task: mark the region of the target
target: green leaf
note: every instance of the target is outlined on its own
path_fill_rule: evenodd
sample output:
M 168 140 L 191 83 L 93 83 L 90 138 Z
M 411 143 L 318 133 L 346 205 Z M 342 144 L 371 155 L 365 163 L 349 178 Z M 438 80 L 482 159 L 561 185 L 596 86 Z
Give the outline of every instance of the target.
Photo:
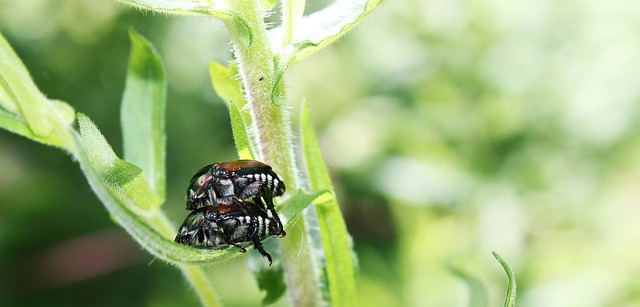
M 234 64 L 229 65 L 229 67 L 225 67 L 219 63 L 215 62 L 211 62 L 209 68 L 212 85 L 217 95 L 228 105 L 231 103 L 235 103 L 241 109 L 246 103 L 242 91 L 242 86 L 240 82 L 237 78 L 238 74 L 237 66 Z
M 91 165 L 100 172 L 107 170 L 113 165 L 118 158 L 113 150 L 104 137 L 90 119 L 80 112 L 77 115 L 80 132 L 82 137 L 82 141 L 81 143 L 90 158 Z
M 337 201 L 333 196 L 322 202 L 315 201 L 319 227 L 325 254 L 327 281 L 328 279 L 330 297 L 332 306 L 352 306 L 356 304 L 355 285 L 355 272 L 349 235 Z M 301 130 L 302 144 L 309 183 L 313 192 L 320 191 L 333 191 L 331 181 L 326 167 L 314 132 L 310 114 L 307 104 L 303 102 L 301 118 Z
M 314 202 L 318 203 L 318 200 L 324 198 L 326 194 L 330 194 L 330 191 L 319 191 L 312 193 L 308 193 L 300 189 L 296 194 L 288 199 L 278 207 L 279 215 L 284 226 L 286 228 L 291 226 L 293 221 L 303 210 Z
M 182 266 L 181 269 L 195 291 L 198 295 L 202 306 L 211 307 L 223 306 L 217 294 L 214 290 L 212 285 L 206 273 L 202 268 L 198 266 L 189 265 L 187 266 Z
M 216 62 L 210 63 L 210 74 L 213 88 L 217 94 L 227 105 L 230 109 L 234 138 L 241 138 L 236 141 L 236 146 L 242 159 L 250 159 L 255 156 L 246 150 L 251 150 L 250 139 L 246 127 L 250 127 L 252 122 L 251 115 L 246 110 L 246 101 L 243 94 L 241 82 L 237 79 L 238 73 L 237 65 L 233 63 L 226 67 Z M 239 149 L 243 147 L 243 152 Z
M 287 52 L 280 52 L 274 56 L 274 65 L 275 69 L 274 74 L 274 85 L 271 91 L 271 102 L 279 101 L 277 95 L 279 95 L 282 80 L 286 71 L 296 55 L 298 51 L 303 50 L 309 47 L 314 45 L 312 42 L 306 41 L 301 43 L 297 43 L 293 45 L 289 45 L 285 50 Z
M 62 101 L 56 100 L 49 100 L 49 102 L 53 108 L 55 112 L 64 125 L 71 126 L 75 121 L 75 110 L 68 104 Z
M 0 32 L 0 62 L 4 63 L 4 65 L 13 65 L 15 72 L 20 72 L 30 78 L 27 70 L 20 59 Z M 7 89 L 8 85 L 4 82 L 0 82 L 0 106 L 10 112 L 18 115 L 18 106 L 14 99 L 10 96 Z
M 12 97 L 10 97 L 9 93 L 5 90 L 6 86 L 2 84 L 3 80 L 0 80 L 0 109 L 3 109 L 9 112 L 14 114 L 18 114 L 19 113 L 17 105 Z
M 82 114 L 78 112 L 78 119 L 81 137 L 81 143 L 82 147 L 87 154 L 89 163 L 97 173 L 100 183 L 108 188 L 113 194 L 117 196 L 119 203 L 126 204 L 128 209 L 142 216 L 159 205 L 160 201 L 151 190 L 144 178 L 140 169 L 134 165 L 118 158 L 104 137 L 90 120 Z
M 303 16 L 304 12 L 305 4 L 305 0 L 282 0 L 282 26 L 283 32 L 282 46 L 285 46 L 291 44 L 295 32 L 298 28 L 299 23 Z
M 42 143 L 60 147 L 70 151 L 74 150 L 67 127 L 72 124 L 75 118 L 73 108 L 64 102 L 46 99 L 33 82 L 27 70 L 4 37 L 0 33 L 0 110 L 4 110 L 0 126 L 10 131 Z
M 230 115 L 231 119 L 232 129 L 234 140 L 236 147 L 238 153 L 239 159 L 253 160 L 255 156 L 252 151 L 249 137 L 242 115 L 239 110 L 235 103 L 230 103 Z
M 499 262 L 508 276 L 507 292 L 504 304 L 505 307 L 516 307 L 516 282 L 515 275 L 513 271 L 507 262 L 496 252 L 491 252 L 494 256 Z
M 243 18 L 236 13 L 226 8 L 226 6 L 216 6 L 212 1 L 196 0 L 189 1 L 167 0 L 115 0 L 118 2 L 134 7 L 145 10 L 150 10 L 154 12 L 176 15 L 189 16 L 206 16 L 218 18 L 224 21 L 235 31 L 241 35 L 241 39 L 246 46 L 252 45 L 253 34 L 248 24 Z
M 269 31 L 270 40 L 274 50 L 280 49 L 277 55 L 281 60 L 279 62 L 286 65 L 293 64 L 327 46 L 332 42 L 346 34 L 358 24 L 383 2 L 381 0 L 339 0 L 322 10 L 305 17 L 301 20 L 300 26 L 295 29 L 295 34 L 291 43 L 281 49 L 277 44 L 281 42 L 286 35 L 286 31 L 284 27 L 278 27 Z M 282 59 L 290 59 L 288 62 Z
M 164 70 L 161 60 L 154 48 L 147 40 L 131 29 L 129 33 L 132 44 L 125 90 L 121 108 L 121 117 L 123 136 L 124 159 L 140 167 L 147 181 L 160 202 L 164 201 L 166 180 L 165 163 L 166 142 L 165 129 L 166 85 Z
M 17 115 L 12 114 L 0 108 L 0 127 L 14 133 L 46 145 L 56 146 L 62 148 L 66 147 L 65 146 L 62 140 L 56 135 L 52 134 L 48 136 L 44 137 L 39 136 L 34 134 L 34 132 L 30 129 L 28 124 L 25 119 Z
M 39 91 L 28 75 L 23 72 L 15 69 L 19 66 L 14 63 L 7 63 L 4 59 L 0 59 L 0 83 L 5 93 L 3 94 L 9 97 L 9 104 L 17 104 L 20 111 L 19 113 L 23 115 L 29 124 L 30 129 L 33 130 L 34 134 L 40 137 L 46 137 L 53 131 L 53 125 L 47 116 L 48 107 L 47 106 L 47 99 Z
M 284 269 L 281 260 L 281 254 L 276 241 L 272 239 L 263 242 L 264 248 L 273 256 L 273 262 L 270 266 L 266 260 L 258 253 L 250 253 L 248 256 L 248 267 L 254 276 L 258 285 L 259 289 L 267 293 L 262 300 L 262 305 L 266 305 L 274 303 L 286 292 L 286 284 L 284 278 Z
M 344 35 L 352 29 L 381 4 L 383 0 L 358 0 L 354 1 L 340 0 L 322 10 L 303 18 L 299 23 L 295 20 L 289 21 L 296 24 L 289 25 L 285 23 L 280 27 L 275 28 L 269 31 L 271 43 L 274 50 L 279 50 L 274 57 L 275 79 L 271 94 L 271 100 L 276 101 L 284 74 L 288 67 L 323 48 Z M 277 46 L 277 42 L 291 42 L 281 48 Z M 292 39 L 287 36 L 293 35 Z

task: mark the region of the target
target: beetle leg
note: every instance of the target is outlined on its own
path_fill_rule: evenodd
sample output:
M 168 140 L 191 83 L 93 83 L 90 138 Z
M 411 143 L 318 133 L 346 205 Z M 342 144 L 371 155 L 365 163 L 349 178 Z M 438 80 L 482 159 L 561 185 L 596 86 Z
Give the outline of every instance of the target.
M 265 250 L 259 239 L 254 237 L 253 240 L 254 248 L 256 248 L 262 256 L 267 258 L 269 262 L 269 267 L 272 263 L 272 258 L 270 254 Z
M 267 210 L 269 217 L 269 218 L 273 218 L 278 224 L 278 228 L 281 230 L 280 234 L 277 235 L 280 237 L 284 237 L 286 234 L 285 230 L 284 232 L 284 227 L 276 211 L 272 208 L 273 209 L 267 209 Z
M 274 209 L 275 207 L 273 201 L 273 196 L 271 192 L 267 191 L 263 197 L 266 204 L 266 208 L 269 209 Z
M 260 181 L 254 181 L 244 187 L 238 194 L 239 197 L 244 199 L 255 195 L 259 195 L 261 190 L 262 190 L 263 183 Z

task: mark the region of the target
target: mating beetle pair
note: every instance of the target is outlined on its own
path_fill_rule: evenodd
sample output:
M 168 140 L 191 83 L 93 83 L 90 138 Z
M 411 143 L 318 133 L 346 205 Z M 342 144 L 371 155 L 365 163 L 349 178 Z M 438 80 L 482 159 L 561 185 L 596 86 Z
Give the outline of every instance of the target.
M 284 194 L 286 188 L 281 178 L 273 171 L 271 167 L 261 162 L 252 160 L 240 160 L 228 162 L 216 163 L 203 167 L 193 177 L 187 190 L 187 203 L 186 208 L 193 211 L 185 220 L 175 241 L 187 245 L 197 247 L 219 249 L 229 246 L 239 247 L 242 253 L 246 251 L 241 244 L 252 243 L 257 250 L 271 262 L 271 256 L 265 251 L 260 242 L 271 236 L 285 236 L 285 232 L 273 204 L 273 198 Z

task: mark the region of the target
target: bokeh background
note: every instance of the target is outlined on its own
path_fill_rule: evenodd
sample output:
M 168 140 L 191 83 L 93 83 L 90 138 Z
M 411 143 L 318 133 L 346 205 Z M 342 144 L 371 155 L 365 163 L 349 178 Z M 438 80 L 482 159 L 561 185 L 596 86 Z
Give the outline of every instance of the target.
M 301 99 L 308 100 L 359 260 L 358 294 L 361 306 L 468 306 L 472 293 L 479 293 L 493 306 L 502 305 L 507 277 L 490 253 L 497 250 L 513 267 L 518 280 L 518 306 L 640 306 L 640 299 L 640 9 L 633 1 L 597 1 L 593 0 L 535 1 L 389 0 L 350 35 L 292 68 L 285 79 L 295 123 Z M 168 79 L 168 200 L 164 207 L 176 225 L 184 219 L 184 193 L 188 180 L 202 165 L 235 158 L 227 109 L 211 89 L 208 73 L 209 61 L 230 62 L 229 39 L 221 23 L 202 18 L 171 17 L 141 12 L 102 0 L 0 0 L 0 30 L 24 61 L 40 89 L 50 97 L 63 100 L 93 119 L 117 152 L 122 153 L 119 114 L 129 48 L 127 29 L 132 26 L 154 43 L 165 62 Z M 89 187 L 80 170 L 67 154 L 0 130 L 0 306 L 138 305 L 155 306 L 198 305 L 197 298 L 178 270 L 151 257 L 116 226 Z M 207 269 L 228 306 L 256 305 L 261 295 L 242 257 Z M 307 1 L 310 12 L 326 2 Z

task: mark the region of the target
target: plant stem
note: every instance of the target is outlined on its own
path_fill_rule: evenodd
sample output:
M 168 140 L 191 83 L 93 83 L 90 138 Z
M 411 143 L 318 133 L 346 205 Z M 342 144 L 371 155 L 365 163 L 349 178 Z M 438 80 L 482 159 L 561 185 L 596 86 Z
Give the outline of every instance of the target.
M 264 22 L 261 14 L 258 10 L 258 0 L 236 0 L 229 5 L 246 20 L 253 34 L 250 46 L 241 38 L 243 34 L 238 32 L 234 24 L 229 26 L 239 70 L 248 103 L 250 108 L 256 143 L 258 147 L 256 153 L 259 159 L 269 163 L 283 178 L 288 185 L 289 191 L 295 191 L 297 184 L 297 176 L 293 155 L 288 115 L 283 109 L 284 99 L 284 92 L 281 88 L 275 96 L 276 101 L 272 101 L 271 93 L 275 82 L 273 55 L 268 39 Z
M 211 284 L 209 280 L 201 267 L 195 266 L 182 266 L 181 269 L 186 278 L 194 288 L 203 306 L 221 306 L 220 301 Z
M 287 114 L 283 107 L 285 101 L 284 88 L 280 86 L 273 102 L 271 93 L 276 81 L 274 70 L 274 55 L 269 42 L 263 17 L 259 9 L 259 0 L 234 0 L 229 3 L 230 9 L 238 13 L 247 23 L 252 32 L 252 40 L 250 44 L 242 39 L 245 34 L 234 24 L 228 23 L 240 74 L 251 114 L 255 141 L 257 147 L 255 151 L 257 158 L 271 165 L 283 178 L 287 185 L 289 195 L 297 190 L 298 185 L 298 176 L 294 158 L 292 142 L 292 135 Z M 320 298 L 314 272 L 314 267 L 308 246 L 300 246 L 305 242 L 307 236 L 304 219 L 299 219 L 294 228 L 288 229 L 288 235 L 280 241 L 288 291 L 291 303 L 295 306 L 319 306 Z
M 213 286 L 202 268 L 198 266 L 184 265 L 186 266 L 179 266 L 185 276 L 196 292 L 203 306 L 221 306 L 220 300 L 217 294 L 214 290 Z M 149 224 L 161 234 L 166 237 L 171 238 L 176 230 L 162 210 L 154 210 L 154 213 L 147 219 Z

